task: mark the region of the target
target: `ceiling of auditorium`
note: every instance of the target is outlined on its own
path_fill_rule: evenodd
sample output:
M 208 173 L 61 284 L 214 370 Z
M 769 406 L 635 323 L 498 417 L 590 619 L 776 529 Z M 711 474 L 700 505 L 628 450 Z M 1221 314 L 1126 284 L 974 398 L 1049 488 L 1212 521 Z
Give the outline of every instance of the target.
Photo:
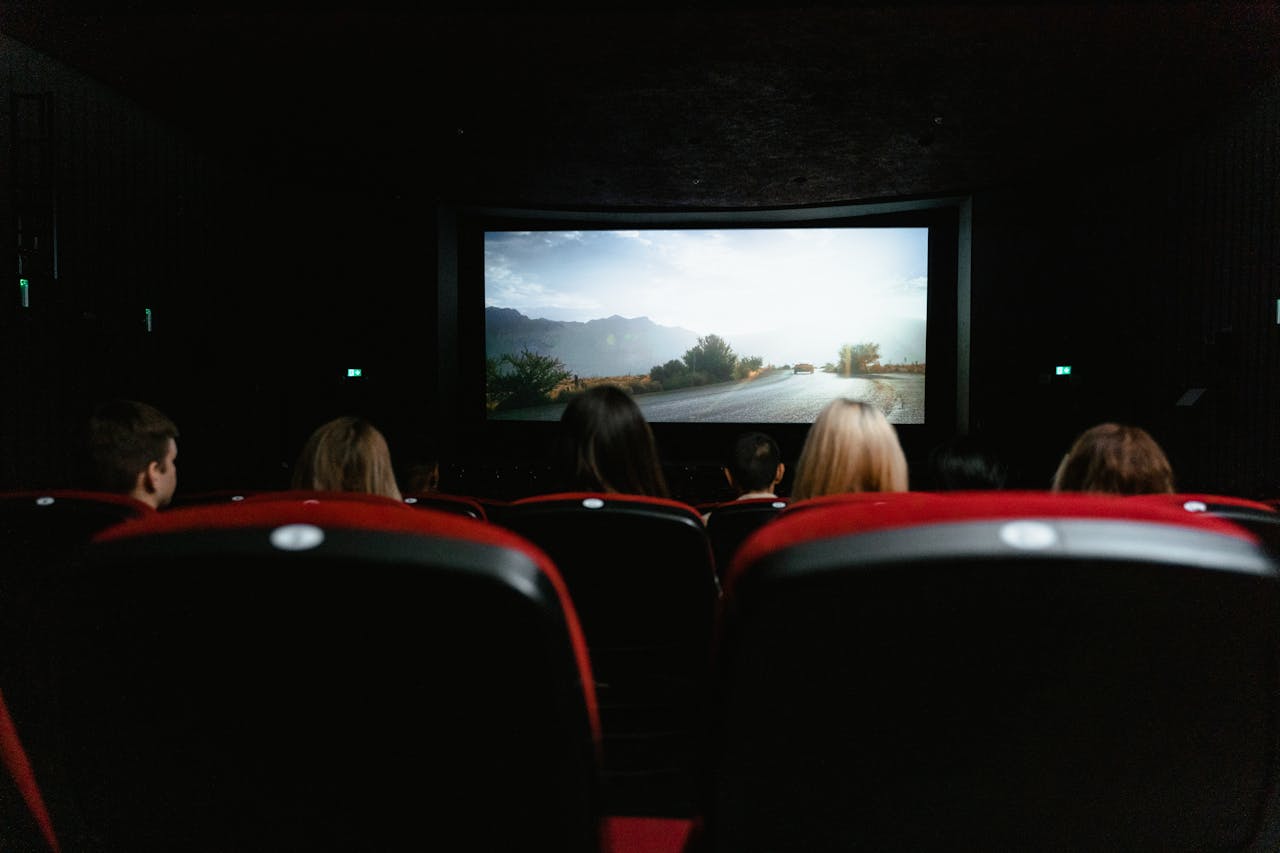
M 0 12 L 0 31 L 106 83 L 208 147 L 325 193 L 414 196 L 489 203 L 542 206 L 736 208 L 911 197 L 992 187 L 1071 164 L 1095 167 L 1160 151 L 1170 140 L 1222 117 L 1280 69 L 1280 3 L 815 3 L 811 2 L 485 3 L 424 11 L 405 4 L 160 2 L 156 0 L 9 0 Z

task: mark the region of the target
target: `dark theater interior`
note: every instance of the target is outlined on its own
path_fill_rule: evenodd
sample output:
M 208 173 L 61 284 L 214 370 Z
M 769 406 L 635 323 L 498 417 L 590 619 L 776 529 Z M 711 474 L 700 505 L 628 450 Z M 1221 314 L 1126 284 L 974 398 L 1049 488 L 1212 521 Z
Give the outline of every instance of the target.
M 869 850 L 1280 850 L 1280 6 L 1269 2 L 708 2 L 455 4 L 14 0 L 0 4 L 0 227 L 8 276 L 0 302 L 0 736 L 0 850 L 556 850 L 613 853 Z M 560 412 L 595 382 L 622 385 L 647 417 L 667 493 L 562 485 Z M 96 406 L 115 398 L 148 402 L 177 424 L 181 471 L 171 502 L 140 514 L 91 482 L 84 430 Z M 819 405 L 838 392 L 883 409 L 905 460 L 910 486 L 792 500 Z M 1173 483 L 1159 495 L 1069 495 L 1055 486 L 1076 437 L 1105 423 L 1139 426 L 1166 453 Z M 298 489 L 300 454 L 316 427 L 344 415 L 368 420 L 384 436 L 405 508 L 343 488 Z M 773 506 L 739 522 L 727 551 L 711 518 L 737 495 L 724 473 L 731 442 L 747 430 L 772 435 L 784 467 Z M 940 445 L 978 438 L 1004 461 L 1002 489 L 945 496 L 932 466 Z M 821 273 L 817 238 L 877 248 Z M 723 329 L 735 352 L 719 379 L 700 361 Z M 511 377 L 541 365 L 555 375 L 532 392 Z M 415 466 L 439 464 L 434 491 L 409 486 Z M 623 260 L 571 262 L 608 243 Z

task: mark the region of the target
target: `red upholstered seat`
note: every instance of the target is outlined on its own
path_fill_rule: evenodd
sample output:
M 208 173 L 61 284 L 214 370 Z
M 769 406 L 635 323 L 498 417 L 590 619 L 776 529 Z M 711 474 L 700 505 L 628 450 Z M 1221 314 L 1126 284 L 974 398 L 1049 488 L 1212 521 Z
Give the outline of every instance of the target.
M 84 570 L 65 574 L 44 591 L 59 618 L 51 658 L 57 700 L 47 709 L 57 737 L 25 745 L 59 837 L 67 850 L 382 850 L 401 849 L 598 851 L 602 845 L 598 792 L 599 728 L 589 661 L 572 604 L 559 574 L 543 552 L 512 532 L 453 514 L 337 497 L 320 500 L 272 500 L 171 510 L 111 529 L 92 543 Z
M 95 533 L 119 522 L 147 515 L 155 511 L 149 506 L 126 495 L 86 490 L 64 489 L 0 492 L 0 539 L 11 566 L 17 549 L 33 558 L 56 551 L 85 545 Z
M 171 502 L 165 509 L 172 509 L 189 506 L 240 502 L 260 491 L 256 489 L 215 489 L 190 492 L 179 489 L 174 495 Z
M 287 501 L 343 501 L 347 503 L 356 502 L 388 506 L 401 506 L 404 502 L 391 497 L 361 492 L 296 489 L 260 492 L 246 497 L 244 501 L 253 503 Z
M 1132 500 L 1167 504 L 1191 513 L 1206 513 L 1232 522 L 1256 534 L 1273 553 L 1280 554 L 1280 509 L 1265 502 L 1233 496 L 1201 493 L 1176 493 L 1133 496 Z
M 609 814 L 684 817 L 692 815 L 698 747 L 706 721 L 705 704 L 711 633 L 718 592 L 706 530 L 696 509 L 676 500 L 606 493 L 563 493 L 516 500 L 504 509 L 500 522 L 535 543 L 549 555 L 563 575 L 582 621 L 597 682 L 604 738 L 605 808 Z
M 707 531 L 712 547 L 717 576 L 722 579 L 738 546 L 754 531 L 777 516 L 789 501 L 780 497 L 728 501 L 700 508 L 707 514 Z
M 717 635 L 709 784 L 705 798 L 706 850 L 741 852 L 787 850 L 1277 850 L 1276 768 L 1280 760 L 1280 588 L 1276 563 L 1253 535 L 1225 519 L 1131 498 L 1018 492 L 885 495 L 791 507 L 746 541 L 730 568 Z
M 418 509 L 432 509 L 464 515 L 479 520 L 487 520 L 487 513 L 482 503 L 471 497 L 438 492 L 405 495 L 403 499 L 406 504 Z
M 44 580 L 79 564 L 93 535 L 121 522 L 156 514 L 150 506 L 125 495 L 73 489 L 0 492 L 0 687 L 12 717 L 33 735 L 48 724 L 40 710 L 47 701 L 47 681 L 40 666 L 52 616 L 38 593 Z

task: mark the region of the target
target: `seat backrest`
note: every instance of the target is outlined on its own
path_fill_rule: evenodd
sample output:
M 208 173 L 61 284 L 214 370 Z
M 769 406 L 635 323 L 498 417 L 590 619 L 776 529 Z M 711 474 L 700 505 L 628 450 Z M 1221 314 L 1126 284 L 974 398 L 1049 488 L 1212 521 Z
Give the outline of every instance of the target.
M 180 490 L 176 492 L 166 509 L 171 509 L 188 506 L 204 505 L 240 502 L 260 491 L 255 489 L 217 489 L 189 492 Z
M 760 498 L 724 502 L 707 507 L 707 531 L 711 543 L 717 576 L 722 579 L 737 548 L 747 537 L 761 526 L 775 518 L 787 506 L 788 500 L 781 498 Z
M 128 496 L 85 490 L 56 489 L 41 491 L 13 491 L 0 493 L 0 542 L 6 555 L 6 566 L 14 566 L 19 554 L 25 559 L 60 559 L 84 547 L 96 533 L 114 524 L 144 516 L 153 512 L 150 507 Z
M 365 503 L 375 505 L 399 507 L 403 506 L 403 501 L 387 496 L 363 492 L 299 489 L 290 489 L 286 490 L 258 492 L 245 497 L 244 502 L 254 504 L 283 501 L 288 502 L 310 501 L 319 502 L 340 501 L 345 504 L 356 503 Z
M 1274 554 L 1280 555 L 1280 510 L 1264 502 L 1232 496 L 1201 493 L 1177 493 L 1173 494 L 1145 495 L 1133 496 L 1133 500 L 1152 501 L 1172 505 L 1191 513 L 1204 512 L 1233 522 L 1255 533 Z
M 711 633 L 718 593 L 707 534 L 698 512 L 691 506 L 675 500 L 603 493 L 564 493 L 517 500 L 504 509 L 501 523 L 535 543 L 549 555 L 563 575 L 582 622 L 596 676 L 603 728 L 606 807 L 614 814 L 687 815 L 692 808 L 694 766 L 704 716 Z
M 1000 492 L 902 495 L 789 509 L 746 541 L 730 568 L 717 636 L 713 714 L 720 726 L 709 740 L 712 783 L 705 799 L 709 848 L 716 851 L 953 850 L 1276 850 L 1276 786 L 1280 736 L 1280 592 L 1276 563 L 1250 533 L 1214 516 L 1116 497 Z
M 46 588 L 51 612 L 57 614 L 49 660 L 55 737 L 27 747 L 65 850 L 418 850 L 439 843 L 453 850 L 546 849 L 594 852 L 598 844 L 598 720 L 585 644 L 562 580 L 542 551 L 507 531 L 456 515 L 368 501 L 313 497 L 172 510 L 110 530 L 92 544 L 84 570 L 62 574 Z
M 436 492 L 405 495 L 403 499 L 404 503 L 417 509 L 431 509 L 463 515 L 478 520 L 487 520 L 487 514 L 483 505 L 477 500 L 469 497 Z
M 58 489 L 0 493 L 0 651 L 0 688 L 16 721 L 30 725 L 40 725 L 39 714 L 33 709 L 43 701 L 32 694 L 40 687 L 30 664 L 39 651 L 38 633 L 48 618 L 34 592 L 49 573 L 83 561 L 84 551 L 95 534 L 116 524 L 154 514 L 154 509 L 128 496 L 92 491 Z

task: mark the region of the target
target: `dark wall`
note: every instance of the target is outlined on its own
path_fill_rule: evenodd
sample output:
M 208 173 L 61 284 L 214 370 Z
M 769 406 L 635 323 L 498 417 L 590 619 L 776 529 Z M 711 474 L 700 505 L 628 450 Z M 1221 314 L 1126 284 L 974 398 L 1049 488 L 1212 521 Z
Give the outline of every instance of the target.
M 47 270 L 40 304 L 21 310 L 14 299 L 0 299 L 0 352 L 4 357 L 0 435 L 0 489 L 60 485 L 75 478 L 69 449 L 92 402 L 117 393 L 147 399 L 169 412 L 181 427 L 182 489 L 286 485 L 293 456 L 312 428 L 338 413 L 366 414 L 386 433 L 399 463 L 408 464 L 451 425 L 439 422 L 434 188 L 420 185 L 392 193 L 342 193 L 333 186 L 292 186 L 262 164 L 218 162 L 123 101 L 34 58 L 25 70 L 9 66 L 2 160 L 11 190 L 0 212 L 0 233 L 16 234 L 23 174 L 18 158 L 13 95 L 35 91 L 51 97 L 56 158 L 50 175 L 59 208 L 58 276 Z M 1197 132 L 1130 155 L 1121 167 L 1055 162 L 1011 186 L 977 189 L 973 195 L 971 424 L 1001 441 L 1015 459 L 1017 485 L 1044 486 L 1073 435 L 1102 419 L 1146 426 L 1168 449 L 1183 489 L 1280 496 L 1280 327 L 1276 324 L 1280 123 L 1280 85 L 1271 84 Z M 1194 406 L 1175 405 L 1189 388 L 1207 389 Z M 662 448 L 679 462 L 686 450 L 676 439 Z M 156 311 L 153 332 L 143 330 L 142 307 Z M 1073 365 L 1071 379 L 1053 377 L 1054 364 Z M 349 366 L 364 369 L 360 381 L 344 378 Z
M 343 175 L 328 186 L 297 186 L 281 180 L 278 162 L 224 159 L 102 86 L 15 42 L 0 37 L 0 233 L 5 234 L 4 269 L 23 268 L 30 281 L 28 308 L 20 307 L 15 278 L 7 279 L 0 302 L 0 400 L 0 489 L 73 485 L 82 479 L 76 451 L 80 428 L 96 401 L 123 395 L 152 402 L 179 423 L 182 489 L 287 485 L 288 467 L 311 429 L 336 414 L 359 413 L 374 419 L 406 458 L 416 452 L 433 407 L 435 232 L 429 200 L 342 194 Z M 347 367 L 363 368 L 362 381 L 346 381 Z M 148 308 L 153 312 L 150 332 L 143 321 Z
M 1044 485 L 1074 435 L 1103 419 L 1130 422 L 1147 428 L 1168 451 L 1181 489 L 1263 496 L 1280 495 L 1280 338 L 1276 302 L 1280 295 L 1280 234 L 1275 213 L 1280 194 L 1280 83 L 1274 81 L 1245 102 L 1226 106 L 1214 123 L 1163 148 L 1137 153 L 1123 168 L 1099 170 L 1086 161 L 1074 168 L 1055 169 L 1015 187 L 976 194 L 974 205 L 973 409 L 976 427 L 999 435 L 1020 453 L 1029 485 Z M 1194 405 L 1177 405 L 1189 389 L 1205 389 Z M 1074 366 L 1070 379 L 1056 378 L 1051 371 L 1060 363 Z

